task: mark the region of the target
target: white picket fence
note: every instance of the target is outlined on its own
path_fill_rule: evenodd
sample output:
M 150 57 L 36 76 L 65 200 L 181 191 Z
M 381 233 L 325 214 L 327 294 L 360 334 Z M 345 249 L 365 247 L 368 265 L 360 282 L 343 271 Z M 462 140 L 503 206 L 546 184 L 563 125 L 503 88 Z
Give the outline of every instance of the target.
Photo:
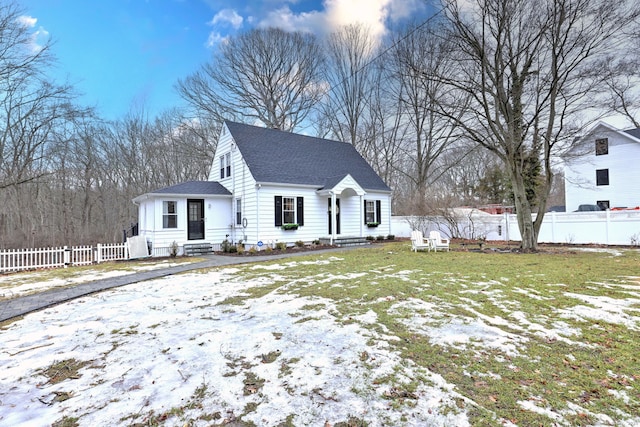
M 64 268 L 71 266 L 89 265 L 96 263 L 129 259 L 129 247 L 128 243 L 115 243 L 111 244 L 97 244 L 96 247 L 90 246 L 69 246 L 46 248 L 10 249 L 0 250 L 0 274 L 3 273 L 46 268 Z

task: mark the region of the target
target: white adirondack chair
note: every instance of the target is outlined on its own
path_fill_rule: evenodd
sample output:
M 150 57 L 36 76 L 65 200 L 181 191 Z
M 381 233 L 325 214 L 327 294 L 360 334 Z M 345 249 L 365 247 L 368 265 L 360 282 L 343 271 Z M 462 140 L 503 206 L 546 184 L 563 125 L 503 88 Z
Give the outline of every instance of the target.
M 430 251 L 430 244 L 428 240 L 424 238 L 422 232 L 418 230 L 413 230 L 411 233 L 412 251 L 416 252 L 419 250 L 425 250 Z
M 448 239 L 442 238 L 439 232 L 434 230 L 430 232 L 428 240 L 429 242 L 430 248 L 436 251 L 439 249 L 445 249 L 449 252 L 449 248 L 450 240 Z

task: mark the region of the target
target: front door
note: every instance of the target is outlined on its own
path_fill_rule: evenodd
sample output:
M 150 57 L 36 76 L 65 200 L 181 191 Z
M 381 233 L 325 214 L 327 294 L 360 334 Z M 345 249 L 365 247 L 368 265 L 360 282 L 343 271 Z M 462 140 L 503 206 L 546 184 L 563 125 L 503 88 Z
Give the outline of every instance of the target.
M 331 198 L 329 198 L 328 201 L 328 231 L 329 235 L 332 235 L 332 207 Z M 336 199 L 336 234 L 340 234 L 340 199 Z
M 204 224 L 204 200 L 200 199 L 190 199 L 187 201 L 188 211 L 188 240 L 203 240 L 205 237 L 204 233 L 205 229 Z

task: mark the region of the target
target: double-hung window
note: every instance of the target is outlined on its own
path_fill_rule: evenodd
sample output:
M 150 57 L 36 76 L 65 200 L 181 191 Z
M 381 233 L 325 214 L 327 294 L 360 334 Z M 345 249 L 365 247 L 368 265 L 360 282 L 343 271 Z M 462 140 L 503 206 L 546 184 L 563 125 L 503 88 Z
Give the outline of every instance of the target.
M 282 212 L 282 219 L 284 224 L 291 224 L 295 223 L 295 198 L 291 197 L 282 197 L 282 204 L 283 207 Z
M 163 228 L 167 229 L 168 228 L 177 228 L 177 201 L 163 201 Z
M 237 198 L 236 201 L 236 225 L 242 225 L 242 200 L 241 198 Z
M 275 220 L 275 226 L 282 226 L 285 224 L 298 224 L 299 227 L 304 225 L 304 197 L 278 196 L 274 196 Z
M 379 200 L 364 200 L 364 223 L 367 225 L 378 225 L 382 222 L 381 201 Z
M 230 153 L 226 153 L 220 157 L 220 179 L 224 179 L 226 177 L 230 177 L 231 173 L 231 155 Z

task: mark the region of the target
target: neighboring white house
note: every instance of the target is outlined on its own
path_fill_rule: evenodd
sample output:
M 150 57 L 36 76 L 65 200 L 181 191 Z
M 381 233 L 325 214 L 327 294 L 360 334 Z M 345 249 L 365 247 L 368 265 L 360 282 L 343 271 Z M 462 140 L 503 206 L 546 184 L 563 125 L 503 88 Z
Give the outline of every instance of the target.
M 132 200 L 139 206 L 139 231 L 155 249 L 152 254 L 163 254 L 157 248 L 167 248 L 175 241 L 180 248 L 187 244 L 209 243 L 218 244 L 225 240 L 236 243 L 241 241 L 246 245 L 260 247 L 272 242 L 310 242 L 321 238 L 336 242 L 345 238 L 387 235 L 391 233 L 391 190 L 351 144 L 231 122 L 223 123 L 208 181 L 187 182 L 141 195 Z
M 634 129 L 622 131 L 604 123 L 600 123 L 572 149 L 565 158 L 565 200 L 567 212 L 575 211 L 582 205 L 599 205 L 602 209 L 621 207 L 631 208 L 640 206 L 640 129 Z

